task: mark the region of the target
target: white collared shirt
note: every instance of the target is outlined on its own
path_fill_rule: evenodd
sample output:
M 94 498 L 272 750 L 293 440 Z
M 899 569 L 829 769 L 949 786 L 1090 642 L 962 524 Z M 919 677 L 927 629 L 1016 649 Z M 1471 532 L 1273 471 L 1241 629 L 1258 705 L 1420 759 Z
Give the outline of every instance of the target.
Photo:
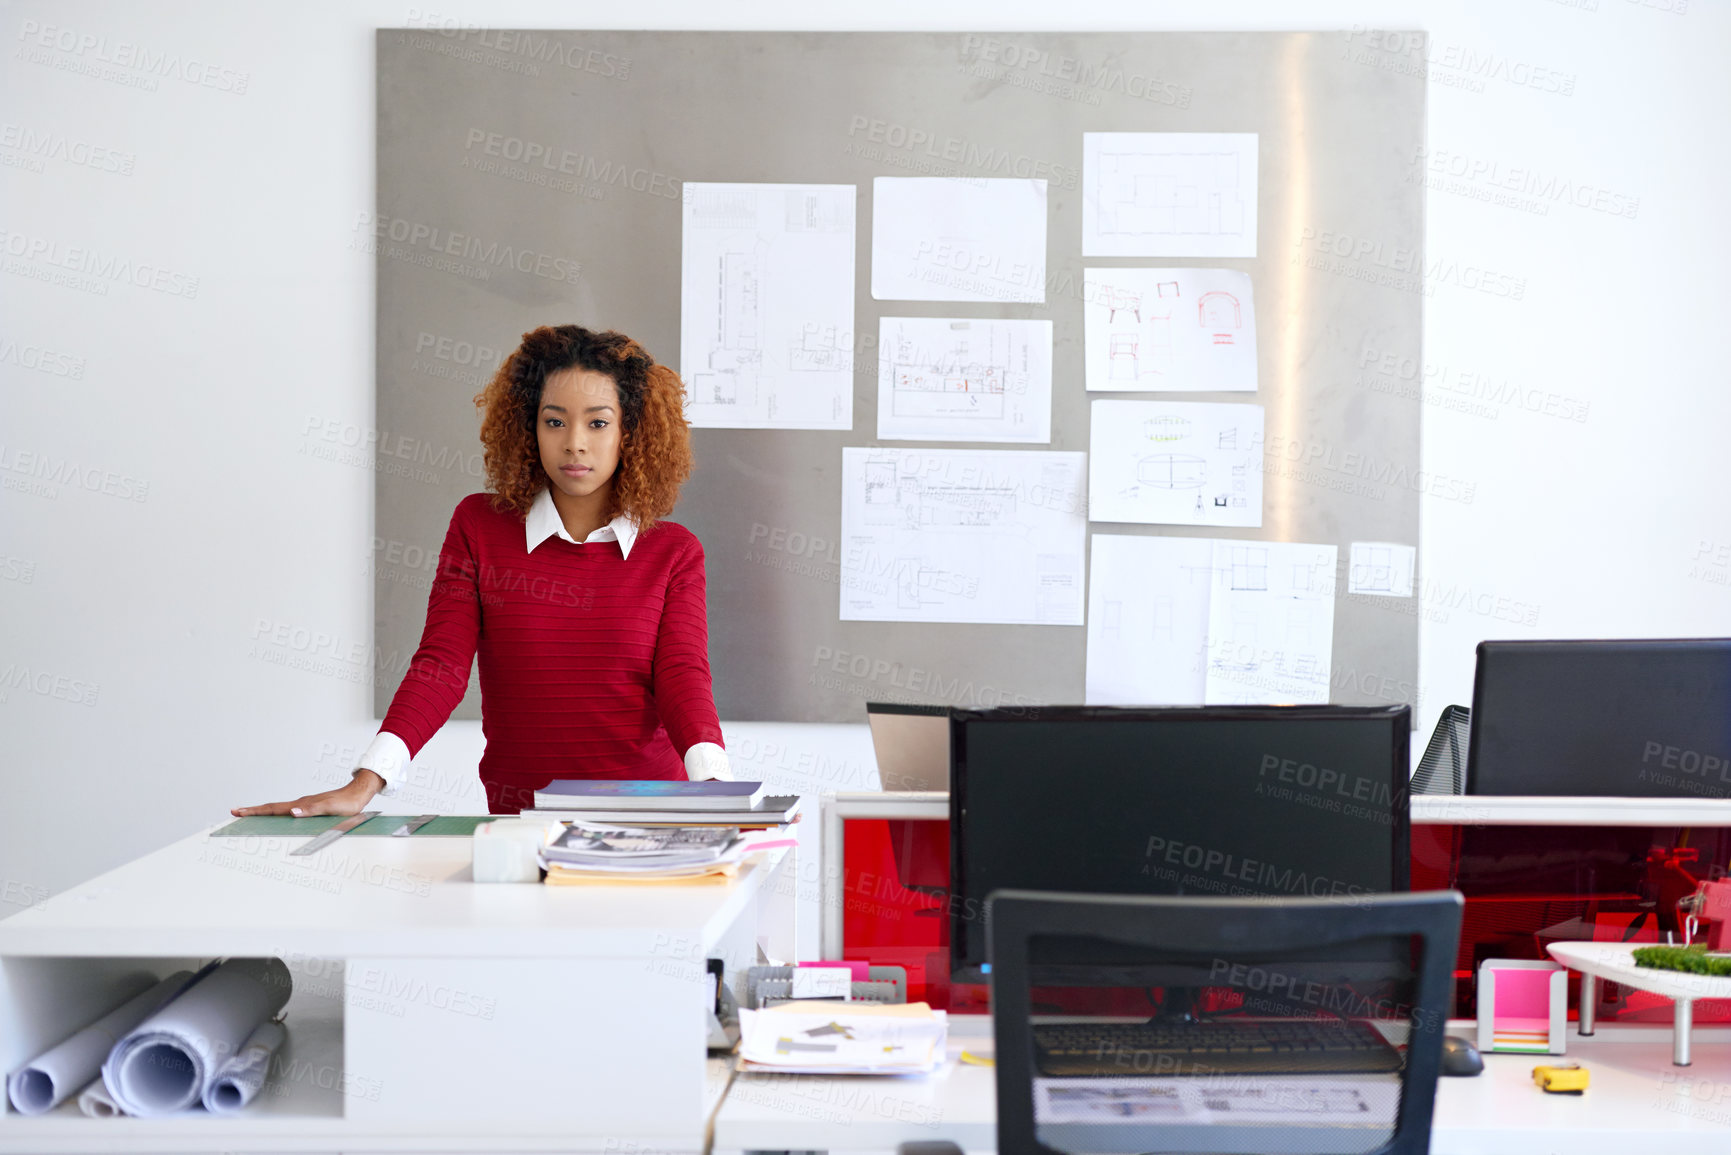
M 556 536 L 573 544 L 618 541 L 623 558 L 628 558 L 640 530 L 636 521 L 622 514 L 592 532 L 580 543 L 569 534 L 547 487 L 537 495 L 525 519 L 525 551 L 532 552 L 550 537 Z M 410 755 L 406 744 L 398 735 L 381 730 L 358 761 L 356 769 L 369 769 L 385 780 L 380 796 L 389 796 L 395 780 L 410 763 Z M 684 762 L 690 780 L 720 779 L 733 780 L 725 750 L 716 743 L 700 742 L 686 750 Z
M 525 537 L 526 551 L 531 552 L 549 537 L 556 536 L 575 545 L 593 542 L 618 541 L 622 554 L 627 559 L 640 529 L 635 521 L 623 513 L 591 533 L 580 544 L 568 533 L 551 495 L 551 488 L 545 488 L 537 495 L 525 519 Z

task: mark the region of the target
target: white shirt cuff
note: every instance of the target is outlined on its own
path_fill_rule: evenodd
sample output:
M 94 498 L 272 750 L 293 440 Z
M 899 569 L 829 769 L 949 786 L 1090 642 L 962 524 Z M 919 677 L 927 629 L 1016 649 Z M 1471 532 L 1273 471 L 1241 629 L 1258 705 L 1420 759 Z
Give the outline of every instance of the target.
M 720 745 L 710 742 L 700 742 L 690 747 L 685 754 L 684 761 L 690 781 L 712 780 L 733 781 L 728 756 Z
M 393 733 L 381 730 L 363 753 L 357 763 L 356 769 L 369 769 L 385 781 L 379 793 L 382 797 L 392 792 L 393 779 L 400 775 L 410 762 L 410 753 L 404 741 Z

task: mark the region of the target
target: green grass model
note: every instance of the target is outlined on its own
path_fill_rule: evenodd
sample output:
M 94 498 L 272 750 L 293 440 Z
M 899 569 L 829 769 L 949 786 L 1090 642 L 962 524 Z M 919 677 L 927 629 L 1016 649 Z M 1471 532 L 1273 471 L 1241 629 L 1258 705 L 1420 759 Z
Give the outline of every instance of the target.
M 1632 955 L 1637 965 L 1651 968 L 1700 974 L 1717 977 L 1731 976 L 1731 955 L 1709 955 L 1704 943 L 1690 946 L 1649 946 L 1636 949 Z

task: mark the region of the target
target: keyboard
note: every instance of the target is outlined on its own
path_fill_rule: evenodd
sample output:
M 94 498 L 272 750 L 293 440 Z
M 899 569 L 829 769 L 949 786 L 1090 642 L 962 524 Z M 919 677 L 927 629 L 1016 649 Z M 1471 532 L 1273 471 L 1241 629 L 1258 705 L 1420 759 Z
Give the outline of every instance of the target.
M 1037 1070 L 1045 1076 L 1196 1076 L 1222 1074 L 1303 1074 L 1394 1073 L 1403 1069 L 1403 1056 L 1374 1028 L 1362 1020 L 1291 1019 L 1224 1019 L 1196 1022 L 1044 1024 L 1033 1027 Z

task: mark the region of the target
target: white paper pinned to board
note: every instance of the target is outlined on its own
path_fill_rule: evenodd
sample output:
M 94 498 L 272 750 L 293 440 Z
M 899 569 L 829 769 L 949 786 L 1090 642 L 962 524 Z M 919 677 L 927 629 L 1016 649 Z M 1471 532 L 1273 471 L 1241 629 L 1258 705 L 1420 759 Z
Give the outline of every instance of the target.
M 686 414 L 695 427 L 848 430 L 852 428 L 855 216 L 856 187 L 849 185 L 750 184 L 687 182 L 683 194 L 680 372 L 686 387 Z
M 1044 302 L 1047 229 L 1047 182 L 1042 179 L 877 177 L 873 185 L 872 260 L 872 296 L 879 300 Z
M 1252 133 L 1112 133 L 1084 133 L 1083 162 L 1083 256 L 1253 257 L 1257 255 L 1258 134 Z

